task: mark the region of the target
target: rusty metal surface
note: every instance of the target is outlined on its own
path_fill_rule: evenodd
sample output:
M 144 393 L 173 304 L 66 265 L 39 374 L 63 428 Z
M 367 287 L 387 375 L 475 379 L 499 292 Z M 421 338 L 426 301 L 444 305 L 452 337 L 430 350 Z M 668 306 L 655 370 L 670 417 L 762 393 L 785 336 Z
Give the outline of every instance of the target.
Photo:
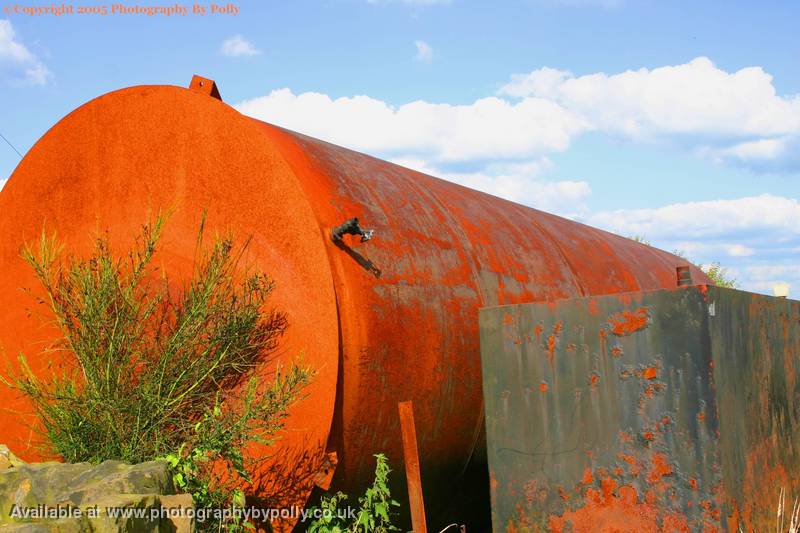
M 676 286 L 676 268 L 687 263 L 671 254 L 587 226 L 491 196 L 320 141 L 265 124 L 263 129 L 289 162 L 314 207 L 323 232 L 354 216 L 367 226 L 376 229 L 377 237 L 365 244 L 347 236 L 347 247 L 329 247 L 342 335 L 342 360 L 339 423 L 332 431 L 332 445 L 344 452 L 335 479 L 345 490 L 357 491 L 371 476 L 371 453 L 384 450 L 392 461 L 401 461 L 395 403 L 413 399 L 430 527 L 463 519 L 476 532 L 488 500 L 477 309 L 486 306 Z M 689 267 L 695 280 L 708 279 L 695 266 Z
M 0 194 L 0 342 L 5 354 L 25 352 L 36 371 L 47 372 L 46 358 L 35 355 L 53 336 L 20 287 L 34 287 L 33 278 L 17 253 L 22 242 L 38 235 L 45 223 L 78 250 L 84 250 L 93 231 L 108 228 L 117 242 L 124 244 L 147 214 L 162 208 L 176 208 L 164 242 L 170 251 L 158 260 L 166 269 L 179 272 L 190 265 L 195 232 L 203 210 L 208 209 L 208 226 L 253 236 L 253 261 L 277 280 L 274 303 L 288 312 L 291 325 L 283 347 L 285 358 L 301 352 L 318 371 L 308 399 L 293 409 L 278 457 L 292 457 L 292 467 L 278 465 L 261 473 L 264 493 L 279 490 L 290 476 L 302 475 L 313 485 L 322 475 L 328 451 L 338 453 L 331 489 L 359 492 L 372 479 L 374 452 L 385 452 L 393 465 L 403 461 L 396 402 L 413 400 L 430 527 L 460 521 L 476 532 L 467 516 L 484 514 L 487 486 L 478 322 L 479 307 L 676 286 L 676 268 L 686 262 L 671 254 L 608 233 L 428 176 L 378 159 L 247 118 L 214 97 L 208 82 L 194 90 L 165 86 L 131 87 L 99 97 L 72 112 L 44 135 L 21 162 Z M 5 440 L 28 459 L 36 458 L 28 425 L 29 406 L 8 390 L 0 393 L 7 410 L 0 412 Z M 353 216 L 377 234 L 365 244 L 350 236 L 334 243 L 329 231 Z M 299 491 L 281 500 L 304 503 L 307 492 Z M 396 472 L 395 494 L 404 494 L 402 472 Z M 708 279 L 692 265 L 690 274 L 697 283 Z
M 480 324 L 494 531 L 614 531 L 623 532 L 690 531 L 754 531 L 773 529 L 779 490 L 784 486 L 791 497 L 798 496 L 800 422 L 796 405 L 800 388 L 795 378 L 794 363 L 800 355 L 800 303 L 716 287 L 699 287 L 563 300 L 544 304 L 527 304 L 481 309 Z

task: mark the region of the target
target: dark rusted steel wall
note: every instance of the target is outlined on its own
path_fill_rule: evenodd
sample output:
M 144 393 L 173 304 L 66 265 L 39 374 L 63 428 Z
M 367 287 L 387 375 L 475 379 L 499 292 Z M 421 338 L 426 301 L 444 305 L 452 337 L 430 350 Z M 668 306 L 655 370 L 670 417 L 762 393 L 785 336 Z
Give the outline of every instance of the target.
M 795 363 L 800 355 L 800 303 L 716 287 L 699 286 L 681 289 L 562 300 L 546 304 L 527 304 L 481 309 L 480 324 L 494 531 L 622 531 L 629 532 L 738 530 L 755 531 L 773 530 L 780 487 L 786 487 L 789 501 L 800 494 L 800 426 L 797 403 L 800 386 L 795 377 Z
M 486 485 L 478 321 L 479 307 L 675 286 L 675 269 L 686 262 L 671 254 L 598 230 L 245 117 L 207 92 L 211 82 L 191 90 L 169 86 L 139 86 L 108 93 L 76 109 L 45 134 L 23 159 L 0 195 L 0 344 L 10 359 L 23 350 L 36 371 L 48 373 L 47 358 L 38 353 L 55 335 L 32 296 L 18 290 L 37 286 L 18 254 L 21 243 L 36 237 L 44 227 L 57 231 L 71 249 L 85 250 L 94 231 L 107 229 L 121 247 L 150 212 L 175 207 L 158 263 L 171 272 L 190 269 L 196 230 L 203 211 L 208 209 L 208 227 L 253 237 L 250 259 L 278 282 L 273 302 L 288 313 L 291 326 L 280 357 L 305 353 L 305 361 L 319 371 L 306 399 L 292 410 L 276 464 L 260 473 L 263 493 L 282 493 L 282 503 L 304 503 L 309 483 L 324 476 L 325 452 L 336 451 L 335 487 L 357 491 L 369 481 L 374 467 L 373 453 L 386 452 L 400 478 L 402 457 L 397 401 L 413 400 L 427 508 L 433 512 L 449 500 L 454 504 L 443 519 L 455 521 L 478 507 L 468 496 L 454 497 L 454 487 L 481 495 Z M 1 392 L 7 411 L 0 411 L 3 439 L 31 460 L 30 408 L 10 391 Z M 363 244 L 349 237 L 338 247 L 329 239 L 331 228 L 354 216 L 377 231 L 375 239 Z M 300 477 L 306 488 L 284 494 L 280 491 Z M 693 266 L 695 281 L 707 279 Z

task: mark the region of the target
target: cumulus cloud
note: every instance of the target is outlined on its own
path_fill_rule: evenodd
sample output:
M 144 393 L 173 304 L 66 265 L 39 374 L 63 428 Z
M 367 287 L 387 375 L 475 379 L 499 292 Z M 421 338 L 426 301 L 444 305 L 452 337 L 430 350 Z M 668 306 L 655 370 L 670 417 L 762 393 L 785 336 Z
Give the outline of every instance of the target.
M 800 135 L 789 135 L 781 137 L 741 142 L 724 148 L 701 147 L 697 149 L 697 154 L 720 164 L 733 164 L 745 167 L 757 172 L 794 171 L 800 170 Z
M 731 268 L 731 273 L 739 278 L 743 288 L 768 293 L 772 284 L 781 281 L 790 282 L 800 290 L 800 271 L 794 265 L 800 246 L 800 203 L 797 199 L 765 194 L 764 195 L 725 200 L 679 203 L 651 209 L 630 209 L 609 211 L 583 215 L 580 219 L 585 222 L 626 236 L 645 235 L 654 245 L 667 250 L 680 250 L 699 263 L 719 262 Z
M 247 40 L 239 33 L 224 40 L 221 45 L 220 49 L 220 53 L 229 57 L 239 57 L 260 55 L 261 51 L 256 48 L 251 42 Z
M 456 105 L 417 101 L 397 106 L 366 96 L 344 97 L 333 99 L 324 94 L 309 92 L 296 95 L 288 89 L 278 89 L 265 96 L 242 102 L 235 107 L 244 114 L 351 148 L 385 156 L 401 156 L 443 162 L 526 159 L 566 149 L 573 138 L 587 128 L 585 121 L 554 102 L 532 96 L 513 103 L 497 97 L 481 98 L 470 104 Z
M 433 61 L 434 52 L 432 48 L 426 42 L 421 40 L 415 41 L 416 53 L 415 57 L 417 61 L 425 63 L 429 63 Z
M 505 199 L 564 216 L 573 216 L 586 210 L 585 202 L 591 193 L 591 188 L 587 182 L 570 180 L 554 181 L 543 179 L 542 175 L 554 165 L 546 158 L 520 163 L 510 163 L 490 164 L 480 171 L 474 172 L 456 172 L 432 166 L 422 159 L 396 158 L 392 162 L 415 170 L 500 197 Z
M 636 140 L 650 140 L 668 139 L 673 142 L 690 144 L 697 153 L 720 161 L 749 163 L 778 160 L 786 155 L 786 137 L 800 134 L 800 95 L 784 96 L 778 95 L 772 82 L 772 76 L 759 67 L 747 67 L 734 72 L 727 72 L 717 67 L 707 57 L 699 57 L 685 64 L 648 69 L 631 70 L 617 74 L 596 73 L 578 76 L 567 71 L 544 67 L 525 74 L 515 74 L 500 89 L 498 94 L 516 98 L 539 97 L 555 102 L 583 118 L 598 130 Z
M 16 84 L 35 85 L 44 86 L 52 76 L 50 72 L 40 60 L 24 45 L 20 42 L 9 20 L 0 20 L 0 72 L 6 72 L 11 82 Z
M 753 232 L 768 231 L 776 238 L 800 238 L 800 203 L 795 199 L 765 194 L 764 195 L 735 199 L 692 202 L 673 204 L 653 209 L 632 209 L 601 212 L 588 216 L 588 222 L 619 232 L 648 235 L 654 238 L 678 235 L 686 237 L 722 239 Z

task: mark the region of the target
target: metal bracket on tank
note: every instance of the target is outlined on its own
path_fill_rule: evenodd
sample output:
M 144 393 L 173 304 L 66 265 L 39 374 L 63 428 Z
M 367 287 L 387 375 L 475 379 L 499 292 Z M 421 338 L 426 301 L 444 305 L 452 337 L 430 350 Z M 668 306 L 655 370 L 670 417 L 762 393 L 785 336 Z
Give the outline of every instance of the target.
M 354 217 L 346 221 L 340 225 L 332 229 L 331 236 L 334 241 L 341 241 L 343 235 L 347 234 L 354 235 L 358 235 L 361 237 L 360 241 L 365 242 L 369 240 L 373 237 L 375 231 L 374 229 L 364 230 L 359 224 L 359 219 Z
M 221 101 L 222 99 L 218 88 L 214 80 L 202 77 L 197 75 L 193 75 L 192 79 L 188 88 L 193 91 L 208 95 Z

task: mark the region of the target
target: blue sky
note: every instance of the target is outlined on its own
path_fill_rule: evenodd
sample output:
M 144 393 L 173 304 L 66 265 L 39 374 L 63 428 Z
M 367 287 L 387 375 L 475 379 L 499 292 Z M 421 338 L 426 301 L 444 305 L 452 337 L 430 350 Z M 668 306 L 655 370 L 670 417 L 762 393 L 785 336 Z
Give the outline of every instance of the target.
M 744 289 L 770 293 L 775 282 L 787 282 L 800 292 L 800 202 L 800 97 L 800 40 L 795 36 L 800 7 L 795 1 L 776 2 L 615 0 L 523 0 L 499 2 L 416 0 L 240 1 L 237 15 L 27 15 L 22 9 L 53 4 L 0 1 L 0 64 L 0 132 L 23 153 L 51 126 L 79 104 L 111 90 L 136 84 L 187 84 L 194 72 L 216 79 L 224 99 L 242 112 L 477 188 L 627 235 L 642 234 L 658 247 L 683 250 L 697 262 L 718 261 L 729 267 Z M 0 140 L 0 184 L 13 170 L 20 158 Z M 125 2 L 126 6 L 174 6 L 175 2 Z M 80 5 L 113 6 L 93 0 Z M 193 2 L 177 2 L 191 9 Z

